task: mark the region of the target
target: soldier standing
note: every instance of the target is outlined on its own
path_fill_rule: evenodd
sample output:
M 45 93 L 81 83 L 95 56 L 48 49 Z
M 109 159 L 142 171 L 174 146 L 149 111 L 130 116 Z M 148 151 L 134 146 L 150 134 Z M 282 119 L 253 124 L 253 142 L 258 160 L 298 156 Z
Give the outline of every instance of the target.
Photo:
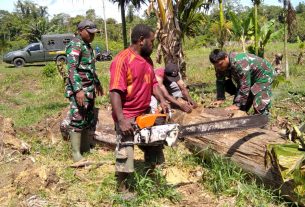
M 140 24 L 134 27 L 131 35 L 132 45 L 118 54 L 115 58 L 110 67 L 110 98 L 113 111 L 113 117 L 115 124 L 117 136 L 116 161 L 115 167 L 117 183 L 117 190 L 120 192 L 124 192 L 128 195 L 127 187 L 125 181 L 129 174 L 134 171 L 134 147 L 133 143 L 134 137 L 133 131 L 134 131 L 133 125 L 136 117 L 149 112 L 150 108 L 149 106 L 152 93 L 160 102 L 161 108 L 165 111 L 169 108 L 164 98 L 156 80 L 153 68 L 153 64 L 150 56 L 153 50 L 154 35 L 154 31 L 148 26 Z M 153 169 L 156 165 L 161 164 L 164 160 L 163 149 L 163 145 L 159 145 L 155 146 L 141 146 L 140 149 L 144 151 L 144 158 L 146 163 Z
M 214 104 L 218 105 L 224 101 L 225 97 L 225 90 L 232 95 L 235 95 L 233 105 L 226 108 L 228 110 L 237 110 L 248 111 L 253 105 L 254 113 L 259 114 L 268 114 L 271 104 L 271 95 L 272 97 L 271 89 L 274 76 L 274 70 L 271 64 L 266 60 L 252 54 L 244 53 L 238 53 L 232 52 L 228 54 L 218 49 L 214 49 L 209 56 L 210 62 L 214 65 L 216 72 L 217 100 Z
M 94 122 L 94 103 L 96 95 L 103 95 L 103 89 L 96 73 L 94 54 L 90 43 L 94 40 L 95 33 L 99 32 L 94 23 L 89 20 L 84 20 L 77 25 L 78 33 L 68 45 L 66 49 L 67 61 L 68 77 L 66 83 L 66 89 L 65 96 L 70 100 L 70 109 L 69 113 L 70 125 L 69 123 L 70 131 L 70 136 L 72 147 L 72 155 L 74 162 L 80 161 L 83 158 L 81 154 L 90 150 L 90 145 L 88 135 L 88 130 Z

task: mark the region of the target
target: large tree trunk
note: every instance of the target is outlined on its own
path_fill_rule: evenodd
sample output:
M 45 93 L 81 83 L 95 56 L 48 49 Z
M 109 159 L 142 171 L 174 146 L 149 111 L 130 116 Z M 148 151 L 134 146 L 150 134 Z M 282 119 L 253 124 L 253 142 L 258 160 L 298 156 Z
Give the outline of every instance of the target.
M 287 16 L 285 12 L 284 30 L 284 49 L 285 65 L 285 74 L 286 78 L 289 78 L 289 69 L 288 54 L 287 44 L 288 36 L 287 26 L 286 19 L 287 17 L 285 16 Z M 286 13 L 286 8 L 285 11 Z
M 128 47 L 127 42 L 127 38 L 126 25 L 125 10 L 125 5 L 124 1 L 121 1 L 121 12 L 122 28 L 122 34 L 123 38 L 124 48 L 127 48 Z
M 267 146 L 271 144 L 281 144 L 286 142 L 279 134 L 273 131 L 259 128 L 254 129 L 250 129 L 242 131 L 194 137 L 186 137 L 185 142 L 187 148 L 192 151 L 200 155 L 200 153 L 205 149 L 209 149 L 219 154 L 229 158 L 235 163 L 247 172 L 249 172 L 260 178 L 266 185 L 275 189 L 280 189 L 282 195 L 293 201 L 297 201 L 297 197 L 293 193 L 294 185 L 293 181 L 284 182 L 279 171 L 278 165 L 271 154 L 267 150 Z M 184 125 L 195 123 L 215 120 L 220 119 L 230 115 L 228 112 L 221 109 L 202 109 L 201 111 L 196 111 L 191 114 L 180 115 L 176 116 L 180 123 Z
M 164 0 L 156 0 L 157 8 L 155 8 L 154 1 L 151 1 L 148 11 L 152 10 L 155 12 L 158 19 L 158 25 L 156 33 L 156 38 L 159 43 L 157 53 L 157 61 L 160 65 L 163 57 L 164 66 L 169 62 L 176 63 L 179 67 L 180 72 L 183 78 L 186 78 L 186 63 L 184 59 L 184 54 L 182 50 L 182 36 L 177 17 L 175 15 L 173 2 Z
M 225 36 L 224 25 L 225 20 L 224 19 L 223 4 L 223 0 L 219 0 L 219 27 L 220 33 L 219 38 L 220 48 L 223 49 L 225 43 L 225 39 L 227 39 L 223 36 Z
M 258 37 L 258 16 L 257 12 L 258 8 L 258 4 L 256 3 L 254 3 L 254 19 L 255 35 L 255 55 L 258 55 L 258 40 L 259 42 Z

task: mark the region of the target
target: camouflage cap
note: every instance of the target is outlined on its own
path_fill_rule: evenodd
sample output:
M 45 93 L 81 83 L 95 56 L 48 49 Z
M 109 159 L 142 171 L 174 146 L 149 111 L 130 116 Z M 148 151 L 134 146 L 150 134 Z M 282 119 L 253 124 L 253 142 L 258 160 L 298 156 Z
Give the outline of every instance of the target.
M 101 31 L 97 29 L 95 24 L 91 21 L 87 19 L 86 19 L 82 21 L 78 24 L 77 28 L 80 30 L 81 29 L 85 29 L 90 33 L 96 33 Z

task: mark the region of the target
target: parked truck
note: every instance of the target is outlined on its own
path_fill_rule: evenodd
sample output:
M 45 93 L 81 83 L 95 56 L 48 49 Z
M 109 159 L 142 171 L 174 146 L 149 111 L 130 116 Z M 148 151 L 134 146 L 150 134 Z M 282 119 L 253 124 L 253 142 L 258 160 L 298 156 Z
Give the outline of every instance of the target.
M 36 43 L 32 43 L 27 46 L 23 49 L 15 51 L 10 52 L 4 55 L 3 60 L 4 62 L 15 65 L 15 67 L 21 67 L 25 65 L 25 63 L 31 63 L 51 61 L 66 62 L 66 58 L 65 49 L 67 45 L 72 39 L 74 35 L 72 34 L 55 34 L 51 35 L 42 35 L 41 41 Z

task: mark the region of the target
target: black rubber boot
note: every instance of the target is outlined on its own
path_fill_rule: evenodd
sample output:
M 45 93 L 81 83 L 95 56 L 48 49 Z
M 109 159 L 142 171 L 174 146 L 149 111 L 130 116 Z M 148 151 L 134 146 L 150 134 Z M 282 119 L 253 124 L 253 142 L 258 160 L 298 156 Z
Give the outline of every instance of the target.
M 127 178 L 129 174 L 130 173 L 120 172 L 116 172 L 115 177 L 116 175 L 117 187 L 117 191 L 120 192 L 127 192 L 128 190 L 126 183 Z
M 137 195 L 133 192 L 130 192 L 126 182 L 127 178 L 129 175 L 129 173 L 121 172 L 116 172 L 116 176 L 117 186 L 117 192 L 121 194 L 123 200 L 131 200 L 135 198 L 136 196 Z
M 78 132 L 71 131 L 70 134 L 71 143 L 72 149 L 72 153 L 73 161 L 75 162 L 79 161 L 83 158 L 80 152 L 81 142 L 81 134 L 82 133 Z
M 84 129 L 81 134 L 81 149 L 80 147 L 81 154 L 83 153 L 90 152 L 90 142 L 89 131 L 88 129 Z

